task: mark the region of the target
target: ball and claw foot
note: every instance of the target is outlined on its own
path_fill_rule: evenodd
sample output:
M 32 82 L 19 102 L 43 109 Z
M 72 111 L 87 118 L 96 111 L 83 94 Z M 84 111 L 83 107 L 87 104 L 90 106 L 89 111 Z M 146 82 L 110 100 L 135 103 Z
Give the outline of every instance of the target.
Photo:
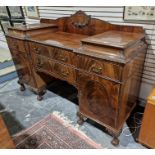
M 18 83 L 20 86 L 20 91 L 25 91 L 25 87 L 23 83 L 21 83 L 18 79 Z
M 79 112 L 77 112 L 77 115 L 79 118 L 77 122 L 80 126 L 81 125 L 85 122 L 85 120 L 81 113 Z
M 117 146 L 119 145 L 119 139 L 116 137 L 114 137 L 111 142 L 112 145 Z
M 39 101 L 43 100 L 43 96 L 42 95 L 38 95 L 37 98 L 38 102 Z
M 25 91 L 25 86 L 21 84 L 20 91 Z
M 81 125 L 85 122 L 84 121 L 82 118 L 78 118 L 80 119 L 76 122 L 80 125 Z
M 37 99 L 39 101 L 43 100 L 43 96 L 46 92 L 46 90 L 44 90 L 37 93 L 38 94 Z

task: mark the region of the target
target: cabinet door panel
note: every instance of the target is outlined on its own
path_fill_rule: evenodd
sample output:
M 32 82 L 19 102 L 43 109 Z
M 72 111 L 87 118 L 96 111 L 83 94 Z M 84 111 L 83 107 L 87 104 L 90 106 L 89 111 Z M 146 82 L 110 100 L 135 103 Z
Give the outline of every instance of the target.
M 79 72 L 78 75 L 78 89 L 79 87 L 80 112 L 85 115 L 93 119 L 98 122 L 100 122 L 109 126 L 114 127 L 115 127 L 116 117 L 117 117 L 118 105 L 119 90 L 120 84 L 116 83 L 100 78 L 96 76 L 88 75 Z

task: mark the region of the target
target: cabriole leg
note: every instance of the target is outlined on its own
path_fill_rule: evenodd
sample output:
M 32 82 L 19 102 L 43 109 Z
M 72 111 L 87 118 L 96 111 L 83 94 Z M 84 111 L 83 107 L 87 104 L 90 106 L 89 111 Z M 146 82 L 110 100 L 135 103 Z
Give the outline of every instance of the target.
M 122 130 L 121 130 L 117 133 L 115 133 L 109 129 L 107 129 L 108 132 L 113 138 L 111 142 L 112 145 L 117 146 L 119 145 L 119 138 L 118 138 Z
M 18 80 L 18 84 L 20 85 L 20 91 L 25 91 L 25 87 L 23 83 Z
M 86 118 L 79 112 L 77 112 L 77 115 L 79 118 L 77 122 L 80 126 L 81 125 L 86 121 Z
M 37 99 L 39 101 L 43 100 L 43 96 L 46 92 L 46 90 L 43 90 L 36 93 L 38 94 Z
M 117 136 L 113 136 L 113 138 L 111 142 L 112 145 L 117 146 L 119 145 L 119 140 Z

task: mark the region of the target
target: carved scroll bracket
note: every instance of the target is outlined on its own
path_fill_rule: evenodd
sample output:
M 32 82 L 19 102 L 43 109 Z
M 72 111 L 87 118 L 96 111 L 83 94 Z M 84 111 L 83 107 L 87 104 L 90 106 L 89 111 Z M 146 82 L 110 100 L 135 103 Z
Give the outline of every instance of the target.
M 82 28 L 88 25 L 90 21 L 91 17 L 92 16 L 89 16 L 85 13 L 83 11 L 79 11 L 75 13 L 76 14 L 71 15 L 70 20 L 71 20 L 71 24 L 75 27 L 78 28 Z

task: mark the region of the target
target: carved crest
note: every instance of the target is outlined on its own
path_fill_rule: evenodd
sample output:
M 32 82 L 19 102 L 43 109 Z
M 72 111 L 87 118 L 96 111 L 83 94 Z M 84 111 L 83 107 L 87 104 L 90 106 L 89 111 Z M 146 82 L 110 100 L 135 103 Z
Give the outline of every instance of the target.
M 71 18 L 71 24 L 76 27 L 78 28 L 82 28 L 88 25 L 90 21 L 91 17 L 92 16 L 89 16 L 85 13 L 82 11 L 77 11 L 75 14 L 71 15 L 70 20 Z

